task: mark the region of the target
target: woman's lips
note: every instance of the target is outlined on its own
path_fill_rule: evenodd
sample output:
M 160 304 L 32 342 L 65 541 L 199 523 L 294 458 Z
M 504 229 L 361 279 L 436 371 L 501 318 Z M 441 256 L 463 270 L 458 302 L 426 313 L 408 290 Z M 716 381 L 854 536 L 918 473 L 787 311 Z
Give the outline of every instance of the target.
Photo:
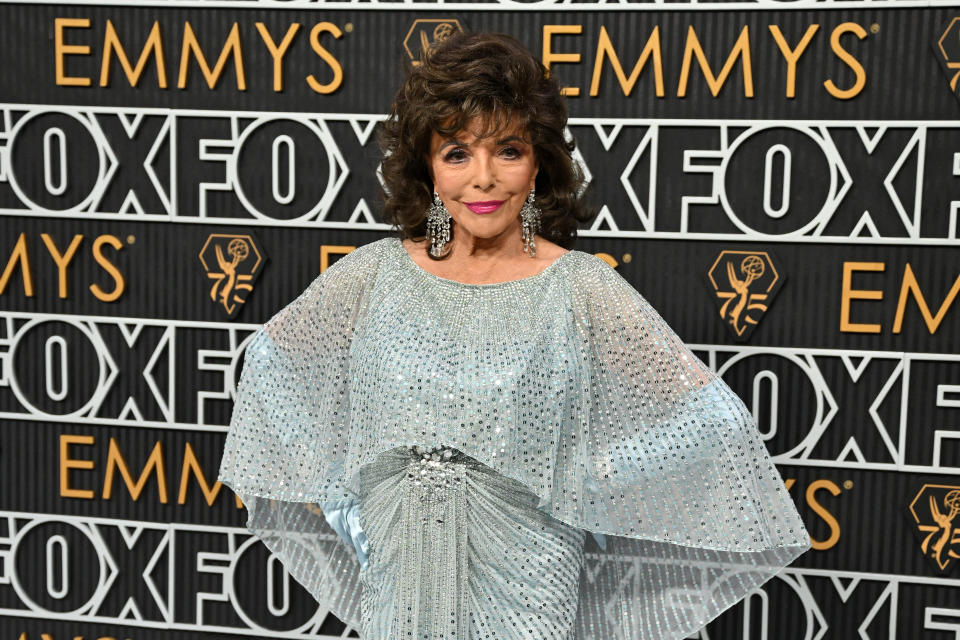
M 472 212 L 479 214 L 485 214 L 494 212 L 502 205 L 504 201 L 480 201 L 476 202 L 464 203 Z

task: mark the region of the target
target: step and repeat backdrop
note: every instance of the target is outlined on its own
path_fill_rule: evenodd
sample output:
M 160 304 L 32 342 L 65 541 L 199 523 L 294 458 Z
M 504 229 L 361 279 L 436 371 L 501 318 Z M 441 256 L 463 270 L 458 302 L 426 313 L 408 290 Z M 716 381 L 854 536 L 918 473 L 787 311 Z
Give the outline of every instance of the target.
M 699 639 L 959 639 L 960 620 L 960 3 L 896 1 L 794 2 L 481 2 L 105 1 L 72 3 L 0 2 L 0 640 L 358 637 L 313 600 L 244 529 L 244 506 L 215 480 L 245 346 L 252 333 L 329 265 L 356 247 L 392 233 L 379 219 L 377 132 L 408 62 L 458 29 L 506 31 L 524 41 L 566 88 L 577 160 L 586 169 L 599 215 L 580 235 L 576 248 L 600 255 L 636 286 L 701 357 L 722 374 L 754 411 L 764 438 L 812 535 L 814 550 L 698 634 Z

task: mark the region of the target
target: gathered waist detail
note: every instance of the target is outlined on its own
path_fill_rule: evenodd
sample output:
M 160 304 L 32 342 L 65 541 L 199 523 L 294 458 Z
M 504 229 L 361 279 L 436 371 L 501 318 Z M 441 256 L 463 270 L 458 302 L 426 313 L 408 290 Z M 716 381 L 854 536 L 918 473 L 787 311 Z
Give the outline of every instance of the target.
M 579 576 L 583 555 L 584 532 L 555 520 L 535 509 L 535 496 L 514 480 L 508 479 L 454 447 L 401 446 L 379 454 L 375 463 L 362 468 L 360 522 L 370 541 L 369 566 L 360 573 L 362 588 L 362 636 L 371 640 L 470 640 L 495 637 L 504 640 L 568 640 L 571 636 L 577 608 Z M 518 584 L 517 575 L 528 576 Z
M 465 478 L 465 470 L 469 460 L 476 462 L 455 448 L 442 446 L 426 447 L 416 445 L 404 448 L 410 458 L 407 467 L 407 479 L 424 499 L 428 493 L 440 501 L 449 496 L 451 490 L 461 489 Z M 424 512 L 424 519 L 428 514 Z

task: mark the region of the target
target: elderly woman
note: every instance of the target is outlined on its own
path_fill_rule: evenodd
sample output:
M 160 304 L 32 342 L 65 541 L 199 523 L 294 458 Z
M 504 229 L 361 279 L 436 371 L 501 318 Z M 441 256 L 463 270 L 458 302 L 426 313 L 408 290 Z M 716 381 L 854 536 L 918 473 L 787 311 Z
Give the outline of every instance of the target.
M 248 345 L 219 477 L 245 501 L 250 527 L 315 599 L 370 640 L 584 640 L 685 638 L 777 573 L 810 546 L 807 532 L 740 398 L 688 349 L 644 298 L 607 263 L 588 253 L 572 250 L 578 223 L 590 218 L 580 198 L 582 178 L 571 159 L 573 143 L 565 140 L 566 109 L 557 84 L 518 41 L 504 35 L 474 34 L 453 36 L 408 74 L 382 131 L 386 217 L 400 232 L 346 254 L 253 335 Z

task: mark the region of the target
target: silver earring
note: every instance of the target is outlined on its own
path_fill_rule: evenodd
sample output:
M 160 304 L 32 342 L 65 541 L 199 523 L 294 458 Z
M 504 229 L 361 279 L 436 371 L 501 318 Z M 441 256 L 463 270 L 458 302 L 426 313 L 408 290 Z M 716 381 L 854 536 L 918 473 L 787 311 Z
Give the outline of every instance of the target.
M 531 190 L 526 201 L 521 209 L 522 227 L 522 236 L 524 244 L 524 251 L 529 253 L 531 258 L 536 255 L 536 249 L 534 236 L 541 228 L 541 210 L 534 205 L 535 193 Z
M 443 249 L 450 237 L 450 223 L 451 217 L 445 206 L 437 193 L 434 191 L 434 198 L 427 215 L 426 228 L 427 234 L 431 241 L 430 253 L 435 257 L 440 257 L 443 253 Z

